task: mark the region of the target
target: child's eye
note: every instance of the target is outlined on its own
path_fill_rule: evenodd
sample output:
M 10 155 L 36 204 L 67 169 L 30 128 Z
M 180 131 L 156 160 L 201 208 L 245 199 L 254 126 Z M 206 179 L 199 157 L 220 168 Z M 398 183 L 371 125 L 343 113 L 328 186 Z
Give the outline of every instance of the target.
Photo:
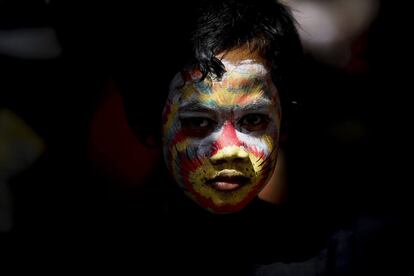
M 243 129 L 250 132 L 263 130 L 267 128 L 269 121 L 270 120 L 268 116 L 263 114 L 258 114 L 252 113 L 254 114 L 250 114 L 246 115 L 239 120 L 239 124 L 241 127 Z
M 210 119 L 201 117 L 190 117 L 188 118 L 182 118 L 181 120 L 182 126 L 186 127 L 197 128 L 204 128 L 209 126 L 212 122 Z
M 210 132 L 214 129 L 216 123 L 212 119 L 204 117 L 188 117 L 186 118 L 181 118 L 180 120 L 182 129 L 186 132 L 187 135 L 192 136 L 196 136 L 198 137 L 207 135 Z

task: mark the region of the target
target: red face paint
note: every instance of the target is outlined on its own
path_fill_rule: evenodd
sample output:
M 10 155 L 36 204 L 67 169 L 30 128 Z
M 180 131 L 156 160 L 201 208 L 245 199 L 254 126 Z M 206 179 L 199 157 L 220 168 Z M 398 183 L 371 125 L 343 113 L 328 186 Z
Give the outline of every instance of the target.
M 227 72 L 220 81 L 209 78 L 202 82 L 193 80 L 199 75 L 195 72 L 184 75 L 185 85 L 181 76 L 172 83 L 168 102 L 164 112 L 164 154 L 169 168 L 178 185 L 183 188 L 187 195 L 202 207 L 216 213 L 236 212 L 241 209 L 257 195 L 270 177 L 276 162 L 277 152 L 278 130 L 280 125 L 279 106 L 277 91 L 265 66 L 250 60 L 244 60 L 236 64 L 229 63 L 223 60 Z

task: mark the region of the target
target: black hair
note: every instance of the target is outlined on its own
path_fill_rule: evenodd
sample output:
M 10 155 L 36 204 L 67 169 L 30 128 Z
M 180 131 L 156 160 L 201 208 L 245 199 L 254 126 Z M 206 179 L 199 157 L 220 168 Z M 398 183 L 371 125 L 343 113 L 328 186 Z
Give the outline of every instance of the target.
M 192 39 L 194 50 L 194 54 L 204 78 L 208 73 L 213 73 L 220 78 L 224 72 L 224 66 L 216 56 L 217 54 L 241 47 L 247 44 L 252 52 L 258 52 L 270 63 L 273 79 L 276 84 L 280 82 L 283 78 L 291 69 L 291 64 L 302 54 L 301 46 L 294 22 L 289 9 L 285 6 L 273 0 L 227 0 L 223 1 L 217 0 L 203 2 L 200 13 Z
M 215 55 L 247 45 L 250 51 L 259 53 L 269 66 L 273 81 L 278 89 L 282 103 L 284 122 L 291 102 L 293 93 L 292 88 L 294 83 L 292 77 L 297 75 L 302 53 L 302 48 L 292 15 L 287 7 L 275 0 L 205 0 L 193 6 L 187 3 L 183 5 L 176 1 L 162 17 L 165 22 L 163 32 L 164 47 L 157 51 L 159 61 L 155 65 L 164 67 L 159 74 L 164 74 L 157 82 L 157 91 L 151 91 L 151 95 L 144 96 L 148 99 L 153 98 L 153 108 L 145 111 L 145 115 L 139 110 L 138 94 L 137 90 L 124 93 L 126 112 L 130 124 L 143 142 L 148 142 L 148 136 L 160 141 L 161 136 L 160 127 L 162 109 L 168 93 L 168 84 L 173 75 L 189 65 L 199 68 L 203 75 L 203 79 L 212 73 L 219 78 L 225 73 L 224 65 Z M 131 90 L 131 81 L 121 83 L 121 87 L 124 91 Z M 149 117 L 158 121 L 148 121 Z

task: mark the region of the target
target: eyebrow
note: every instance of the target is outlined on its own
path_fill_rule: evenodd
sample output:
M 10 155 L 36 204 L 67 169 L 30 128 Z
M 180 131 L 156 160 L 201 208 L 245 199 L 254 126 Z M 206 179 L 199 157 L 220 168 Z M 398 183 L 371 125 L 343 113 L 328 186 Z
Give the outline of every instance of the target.
M 263 110 L 269 108 L 271 105 L 272 107 L 272 102 L 268 99 L 261 99 L 254 102 L 246 104 L 246 105 L 239 107 L 240 110 L 247 111 L 254 111 Z
M 208 105 L 198 102 L 190 102 L 178 108 L 180 113 L 191 112 L 202 112 L 206 113 L 213 112 L 217 110 L 217 108 L 227 108 L 229 107 L 224 107 L 212 106 Z M 254 102 L 241 106 L 237 106 L 236 110 L 247 111 L 257 111 L 264 110 L 268 108 L 272 105 L 272 102 L 268 99 L 261 99 Z
M 191 102 L 179 107 L 179 112 L 213 112 L 214 110 L 215 109 L 210 106 L 206 105 L 199 102 Z

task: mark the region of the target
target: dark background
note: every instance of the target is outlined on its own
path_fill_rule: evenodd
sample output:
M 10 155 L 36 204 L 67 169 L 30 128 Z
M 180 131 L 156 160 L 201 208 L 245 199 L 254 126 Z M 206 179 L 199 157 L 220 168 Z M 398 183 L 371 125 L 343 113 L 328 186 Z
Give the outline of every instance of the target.
M 154 169 L 145 162 L 158 163 L 159 151 L 144 149 L 134 137 L 124 118 L 117 80 L 126 78 L 142 97 L 142 111 L 152 117 L 151 98 L 145 96 L 146 91 L 139 91 L 142 82 L 157 82 L 157 76 L 163 73 L 162 58 L 174 54 L 169 52 L 169 45 L 179 43 L 166 27 L 166 18 L 158 9 L 164 4 L 140 2 L 136 5 L 124 5 L 114 1 L 77 2 L 73 1 L 17 1 L 0 1 L 0 32 L 34 28 L 51 27 L 55 29 L 62 52 L 53 58 L 23 58 L 0 53 L 0 108 L 11 110 L 21 118 L 45 141 L 47 151 L 28 168 L 13 177 L 9 183 L 13 199 L 13 229 L 1 235 L 1 241 L 11 244 L 20 234 L 30 240 L 42 237 L 92 235 L 104 227 L 111 230 L 118 216 L 135 221 L 133 202 L 140 196 L 141 186 Z M 298 109 L 289 122 L 289 136 L 286 148 L 291 186 L 291 202 L 321 216 L 318 222 L 325 225 L 350 223 L 360 215 L 377 218 L 379 229 L 390 223 L 393 227 L 387 234 L 385 249 L 399 251 L 409 241 L 405 224 L 409 216 L 410 188 L 411 142 L 407 135 L 411 130 L 411 49 L 408 42 L 411 32 L 409 17 L 404 14 L 405 7 L 382 0 L 379 15 L 365 35 L 366 47 L 361 56 L 369 69 L 355 73 L 327 66 L 307 55 L 299 81 Z M 125 208 L 129 211 L 120 215 Z

